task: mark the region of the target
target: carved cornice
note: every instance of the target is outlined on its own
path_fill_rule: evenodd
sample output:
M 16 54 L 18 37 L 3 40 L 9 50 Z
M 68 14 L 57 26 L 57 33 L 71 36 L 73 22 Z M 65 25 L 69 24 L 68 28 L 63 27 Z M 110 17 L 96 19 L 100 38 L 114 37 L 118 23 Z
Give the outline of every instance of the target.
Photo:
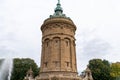
M 45 28 L 50 27 L 52 27 L 48 25 L 58 25 L 59 28 L 60 25 L 64 25 L 65 26 L 73 29 L 76 30 L 76 27 L 72 20 L 67 18 L 50 18 L 46 19 L 41 27 L 41 29 L 43 32 Z
M 51 34 L 42 37 L 42 39 L 46 38 L 46 37 L 51 37 L 52 35 L 54 35 L 53 39 L 56 36 L 56 37 L 61 37 L 61 35 L 66 35 L 72 38 L 73 39 L 75 40 L 74 36 L 68 34 L 63 34 L 63 33 L 62 34 L 61 33 Z M 65 38 L 67 37 L 65 36 Z M 60 36 L 59 35 L 60 35 Z

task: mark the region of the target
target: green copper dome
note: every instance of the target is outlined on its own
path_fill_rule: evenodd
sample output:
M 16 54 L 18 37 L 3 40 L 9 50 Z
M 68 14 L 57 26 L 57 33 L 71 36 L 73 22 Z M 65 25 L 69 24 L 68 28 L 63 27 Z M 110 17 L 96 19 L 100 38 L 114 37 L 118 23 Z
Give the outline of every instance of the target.
M 67 15 L 63 14 L 63 10 L 60 3 L 60 0 L 58 0 L 57 6 L 54 11 L 54 14 L 49 16 L 51 17 L 49 18 L 58 17 L 67 17 L 65 16 Z

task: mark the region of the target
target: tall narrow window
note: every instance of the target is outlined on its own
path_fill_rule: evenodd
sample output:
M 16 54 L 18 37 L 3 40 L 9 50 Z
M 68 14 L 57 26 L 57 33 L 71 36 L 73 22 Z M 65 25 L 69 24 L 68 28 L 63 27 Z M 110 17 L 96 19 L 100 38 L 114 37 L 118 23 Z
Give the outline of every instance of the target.
M 49 45 L 49 41 L 51 41 L 47 38 L 46 40 L 45 38 L 45 46 L 48 47 Z
M 47 41 L 46 44 L 47 48 L 49 44 Z
M 59 45 L 60 39 L 56 37 L 57 38 L 52 39 L 54 40 L 54 45 L 55 47 L 59 47 Z
M 67 66 L 68 68 L 69 66 L 69 62 L 66 62 Z
M 59 61 L 53 61 L 53 62 L 55 65 L 55 67 L 59 67 Z
M 56 60 L 55 64 L 56 68 L 58 66 L 58 62 Z
M 58 43 L 58 40 L 55 40 L 56 43 Z
M 68 40 L 67 42 L 66 40 L 66 46 L 70 45 L 69 44 Z
M 68 47 L 70 44 L 70 39 L 69 38 L 65 38 L 65 45 Z
M 48 62 L 46 62 L 44 64 L 46 68 L 48 66 Z

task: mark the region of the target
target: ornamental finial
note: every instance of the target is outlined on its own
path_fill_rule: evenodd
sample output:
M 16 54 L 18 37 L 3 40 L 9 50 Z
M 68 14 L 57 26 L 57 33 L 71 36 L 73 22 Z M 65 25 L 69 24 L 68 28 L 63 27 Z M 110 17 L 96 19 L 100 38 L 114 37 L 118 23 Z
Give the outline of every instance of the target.
M 58 0 L 57 7 L 55 9 L 55 14 L 57 12 L 62 13 L 63 12 L 60 2 L 60 0 Z
M 60 0 L 58 0 L 58 4 L 60 4 Z

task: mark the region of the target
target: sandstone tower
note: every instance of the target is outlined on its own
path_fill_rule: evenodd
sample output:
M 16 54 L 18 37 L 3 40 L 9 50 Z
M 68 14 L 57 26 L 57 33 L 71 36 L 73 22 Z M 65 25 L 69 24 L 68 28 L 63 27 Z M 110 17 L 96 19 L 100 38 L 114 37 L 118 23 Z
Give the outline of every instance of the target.
M 61 6 L 60 1 L 58 0 L 57 6 L 54 11 L 55 11 L 53 15 L 49 15 L 51 16 L 49 18 L 45 20 L 41 27 L 42 35 L 42 45 L 41 62 L 41 66 L 40 73 L 38 77 L 36 77 L 36 80 L 79 80 L 79 78 L 77 72 L 76 56 L 75 39 L 75 35 L 76 27 L 72 20 L 64 14 L 63 15 L 63 10 Z
M 76 27 L 72 20 L 64 14 L 63 15 L 63 10 L 60 3 L 60 0 L 58 0 L 57 6 L 54 11 L 54 13 L 53 15 L 49 15 L 51 16 L 45 20 L 41 27 L 42 35 L 42 43 L 41 60 L 40 72 L 39 75 L 37 77 L 33 78 L 33 73 L 32 68 L 29 69 L 26 76 L 25 76 L 24 80 L 93 80 L 91 70 L 87 67 L 83 75 L 79 76 L 78 77 L 77 68 L 76 59 L 75 36 Z

